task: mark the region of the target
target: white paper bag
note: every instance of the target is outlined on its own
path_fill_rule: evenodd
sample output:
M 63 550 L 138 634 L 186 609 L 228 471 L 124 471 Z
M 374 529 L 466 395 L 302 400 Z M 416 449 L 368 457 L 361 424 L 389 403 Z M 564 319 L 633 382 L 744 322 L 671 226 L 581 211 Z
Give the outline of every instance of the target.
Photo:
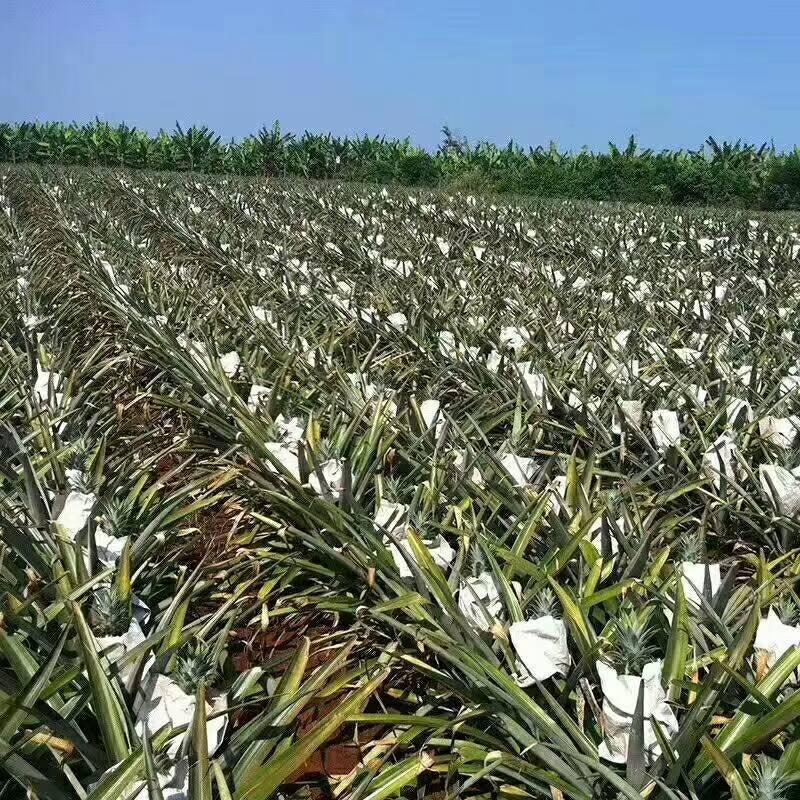
M 493 576 L 490 572 L 484 572 L 476 577 L 471 577 L 461 581 L 459 591 L 458 605 L 461 612 L 472 624 L 475 628 L 481 631 L 489 631 L 493 620 L 501 614 L 503 607 Z M 489 620 L 485 617 L 488 613 Z
M 384 541 L 392 556 L 401 578 L 411 578 L 413 573 L 404 554 L 415 563 L 417 563 L 412 547 L 406 536 L 404 527 L 402 534 L 396 534 L 399 540 L 399 546 L 386 537 Z M 435 563 L 442 569 L 449 567 L 455 557 L 455 551 L 441 535 L 436 535 L 433 539 L 423 542 L 424 546 L 428 549 Z
M 486 369 L 491 372 L 496 373 L 498 372 L 503 355 L 499 351 L 492 349 L 486 357 Z
M 282 441 L 289 446 L 296 446 L 303 438 L 305 431 L 305 426 L 302 420 L 297 417 L 286 418 L 283 414 L 278 414 L 275 420 L 275 424 Z
M 438 440 L 445 422 L 444 414 L 441 413 L 440 402 L 434 399 L 429 399 L 421 402 L 419 405 L 420 412 L 427 431 L 435 424 L 436 426 L 435 435 Z
M 503 615 L 504 607 L 492 573 L 484 571 L 480 575 L 461 580 L 459 588 L 458 606 L 460 611 L 472 624 L 477 630 L 486 632 L 490 630 L 495 620 Z M 512 589 L 518 598 L 521 594 L 521 584 L 516 581 L 512 581 Z M 488 622 L 485 614 L 489 616 Z
M 253 412 L 257 411 L 262 402 L 265 402 L 268 398 L 272 390 L 269 386 L 257 384 L 253 384 L 250 388 L 247 403 L 248 409 Z
M 643 411 L 643 405 L 641 401 L 620 399 L 618 402 L 619 408 L 619 414 L 616 410 L 612 422 L 612 432 L 616 434 L 622 434 L 622 420 L 628 425 L 636 428 L 641 427 L 641 423 Z
M 239 369 L 241 361 L 239 354 L 235 351 L 230 351 L 220 356 L 219 359 L 220 366 L 227 377 L 231 378 L 235 376 Z
M 686 404 L 686 399 L 687 395 L 694 403 L 701 407 L 705 407 L 708 396 L 708 390 L 703 387 L 694 384 L 690 384 L 685 387 L 682 396 L 676 401 L 680 408 Z
M 454 334 L 450 331 L 445 330 L 440 332 L 438 336 L 438 349 L 441 355 L 452 360 L 457 360 L 460 355 L 460 351 L 456 344 L 455 338 Z
M 767 616 L 760 620 L 755 638 L 754 649 L 758 651 L 765 651 L 767 655 L 766 663 L 770 669 L 775 664 L 787 650 L 800 646 L 800 626 L 783 623 L 773 609 L 769 609 Z
M 520 683 L 525 686 L 534 680 L 543 681 L 557 673 L 566 676 L 571 663 L 568 647 L 566 627 L 563 620 L 548 615 L 539 618 L 514 623 L 510 626 L 509 633 L 513 645 L 522 666 Z
M 652 413 L 651 426 L 652 434 L 655 444 L 657 450 L 664 452 L 670 447 L 679 443 L 681 436 L 678 416 L 676 412 L 668 409 L 657 409 Z
M 548 407 L 546 393 L 547 386 L 544 374 L 534 369 L 532 361 L 524 361 L 517 364 L 521 378 L 527 387 L 535 404 L 545 411 Z
M 54 391 L 54 399 L 56 407 L 60 406 L 63 399 L 63 392 L 56 391 L 63 379 L 60 373 L 53 371 L 42 370 L 40 365 L 37 365 L 37 376 L 35 382 L 33 393 L 41 404 L 47 404 L 49 401 L 49 391 L 51 383 Z
M 524 348 L 530 338 L 529 332 L 526 327 L 512 326 L 506 326 L 501 328 L 500 335 L 500 346 L 512 349 L 517 353 Z
M 787 449 L 791 448 L 797 436 L 800 420 L 798 417 L 777 417 L 769 415 L 759 419 L 759 435 L 773 445 L 782 449 Z
M 750 403 L 740 398 L 729 397 L 726 406 L 727 423 L 728 427 L 740 426 L 753 421 L 753 412 Z
M 95 493 L 86 493 L 73 489 L 68 493 L 63 507 L 55 521 L 73 539 L 82 531 L 89 519 L 97 499 Z
M 134 617 L 131 621 L 127 632 L 119 636 L 100 636 L 96 637 L 98 648 L 113 664 L 123 658 L 126 654 L 146 640 L 138 620 Z M 121 681 L 126 683 L 136 665 L 133 662 L 120 666 L 118 675 Z
M 509 474 L 512 484 L 517 487 L 522 487 L 529 484 L 537 465 L 535 459 L 519 456 L 512 453 L 507 453 L 500 457 L 500 462 L 505 471 Z
M 701 351 L 692 348 L 684 347 L 672 348 L 673 354 L 681 361 L 685 364 L 693 364 L 700 360 L 702 355 Z
M 453 464 L 456 470 L 463 472 L 466 467 L 466 451 L 462 449 L 453 450 Z M 485 482 L 478 467 L 473 465 L 468 479 L 478 487 L 485 487 Z
M 340 499 L 343 489 L 343 482 L 344 476 L 343 467 L 344 463 L 341 459 L 333 458 L 325 461 L 316 469 L 312 470 L 308 482 L 313 491 L 319 495 L 330 495 L 335 502 Z M 322 473 L 322 483 L 320 479 L 318 472 Z
M 599 756 L 615 763 L 626 763 L 630 735 L 640 686 L 644 681 L 644 746 L 646 756 L 650 762 L 661 753 L 651 720 L 655 718 L 668 740 L 678 732 L 678 722 L 671 708 L 666 702 L 666 694 L 661 683 L 662 660 L 646 664 L 642 671 L 642 676 L 620 675 L 610 666 L 602 662 L 596 664 L 603 694 L 603 726 L 604 740 L 599 747 Z
M 157 778 L 164 800 L 188 800 L 188 789 L 189 767 L 188 757 L 174 763 L 168 764 L 163 772 L 157 772 Z M 150 796 L 146 781 L 135 781 L 116 800 L 149 800 Z M 113 774 L 121 767 L 124 761 L 107 769 L 96 783 L 89 785 L 90 792 L 101 783 L 105 777 Z
M 790 471 L 779 465 L 763 464 L 759 466 L 759 481 L 764 492 L 773 502 L 778 513 L 784 516 L 795 517 L 800 511 L 800 479 L 795 475 L 795 471 Z
M 106 534 L 101 526 L 95 528 L 94 533 L 97 557 L 99 562 L 105 567 L 111 567 L 115 566 L 121 555 L 128 537 L 117 537 Z
M 168 726 L 174 728 L 185 725 L 190 726 L 186 733 L 189 735 L 194 714 L 195 697 L 184 692 L 179 685 L 167 675 L 150 673 L 134 703 L 134 710 L 136 714 L 136 730 L 141 736 L 145 723 L 152 734 Z M 209 755 L 213 755 L 220 746 L 224 737 L 228 716 L 224 714 L 207 721 L 207 728 Z M 227 697 L 223 694 L 214 698 L 213 706 L 206 702 L 206 710 L 208 715 L 223 711 L 227 708 Z M 178 736 L 171 740 L 166 750 L 173 760 L 177 755 L 184 736 Z
M 374 518 L 374 523 L 379 532 L 387 531 L 395 535 L 400 535 L 404 532 L 408 514 L 408 506 L 402 503 L 393 502 L 382 499 L 376 511 Z
M 393 312 L 387 316 L 387 323 L 396 329 L 401 332 L 405 331 L 408 327 L 408 317 L 402 312 Z
M 298 455 L 295 448 L 288 446 L 282 442 L 266 442 L 265 447 L 292 476 L 299 482 L 300 478 Z M 273 473 L 279 473 L 278 468 L 273 465 L 272 462 L 266 461 L 267 470 Z
M 602 556 L 602 517 L 598 517 L 592 525 L 588 533 L 591 543 Z M 619 549 L 619 544 L 617 538 L 609 528 L 610 552 L 611 556 L 617 555 Z M 621 517 L 616 520 L 617 527 L 624 531 L 625 529 L 625 519 Z

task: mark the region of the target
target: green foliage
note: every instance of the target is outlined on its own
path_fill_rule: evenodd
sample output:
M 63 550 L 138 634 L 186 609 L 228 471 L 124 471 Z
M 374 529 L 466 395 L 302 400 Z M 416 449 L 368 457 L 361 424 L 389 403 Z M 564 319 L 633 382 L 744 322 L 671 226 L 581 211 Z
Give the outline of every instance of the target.
M 542 197 L 650 203 L 725 205 L 771 210 L 800 209 L 800 151 L 779 153 L 772 147 L 708 140 L 699 150 L 641 150 L 632 136 L 623 150 L 610 142 L 608 152 L 562 152 L 554 145 L 526 149 L 511 141 L 504 148 L 488 142 L 471 143 L 444 126 L 441 146 L 433 154 L 412 145 L 410 141 L 375 137 L 343 137 L 305 132 L 300 136 L 283 131 L 278 121 L 239 141 L 225 142 L 205 125 L 183 128 L 177 122 L 172 132 L 161 130 L 154 135 L 123 124 L 115 125 L 97 120 L 90 124 L 38 123 L 0 124 L 0 161 L 71 164 L 252 175 L 362 181 L 420 187 L 444 186 L 460 191 L 509 193 Z
M 438 179 L 437 165 L 433 157 L 423 150 L 403 156 L 398 163 L 398 176 L 401 183 L 408 186 L 432 186 L 436 184 Z

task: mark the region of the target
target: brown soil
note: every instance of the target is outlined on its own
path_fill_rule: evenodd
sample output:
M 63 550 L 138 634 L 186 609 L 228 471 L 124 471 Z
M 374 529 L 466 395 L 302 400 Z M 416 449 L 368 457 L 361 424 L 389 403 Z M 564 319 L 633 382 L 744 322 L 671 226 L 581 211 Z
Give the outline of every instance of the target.
M 270 664 L 272 675 L 279 676 L 288 665 L 301 637 L 307 636 L 312 642 L 308 668 L 312 671 L 336 655 L 336 649 L 328 649 L 323 645 L 315 648 L 314 643 L 327 638 L 338 631 L 331 626 L 328 615 L 311 612 L 304 614 L 299 612 L 274 625 L 269 630 L 255 633 L 252 629 L 244 628 L 232 630 L 231 650 L 235 652 L 233 659 L 237 671 L 243 671 L 257 665 Z M 385 732 L 381 726 L 361 727 L 358 732 L 358 741 L 354 741 L 351 726 L 344 726 L 332 734 L 329 741 L 317 750 L 291 779 L 290 783 L 312 782 L 315 786 L 315 796 L 323 797 L 328 794 L 323 787 L 326 780 L 347 774 L 358 766 L 366 749 Z M 296 734 L 298 738 L 305 736 L 321 720 L 336 709 L 343 697 L 337 696 L 310 704 L 298 717 Z M 234 722 L 237 727 L 252 719 L 260 709 L 242 709 Z
M 222 559 L 228 551 L 228 539 L 235 523 L 235 518 L 238 513 L 235 509 L 223 506 L 217 506 L 199 511 L 186 521 L 186 526 L 198 529 L 192 535 L 186 547 L 181 554 L 181 561 L 194 569 L 202 560 L 207 564 L 212 564 L 217 560 Z

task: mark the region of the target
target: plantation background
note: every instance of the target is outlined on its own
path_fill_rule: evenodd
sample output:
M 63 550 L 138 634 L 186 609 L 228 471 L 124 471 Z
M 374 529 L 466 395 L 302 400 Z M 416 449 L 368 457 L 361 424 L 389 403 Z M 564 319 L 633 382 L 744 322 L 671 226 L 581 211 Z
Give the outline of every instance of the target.
M 443 800 L 640 800 L 794 800 L 800 783 L 800 229 L 797 215 L 566 201 L 498 202 L 462 192 L 413 191 L 334 181 L 270 180 L 139 170 L 15 166 L 0 170 L 0 797 L 57 800 Z
M 305 132 L 300 136 L 282 131 L 279 122 L 239 141 L 225 142 L 206 126 L 183 129 L 178 124 L 171 133 L 161 130 L 155 136 L 126 124 L 114 125 L 96 120 L 91 124 L 37 123 L 0 124 L 0 161 L 124 167 L 356 181 L 517 194 L 546 197 L 655 203 L 729 205 L 767 210 L 800 209 L 800 150 L 778 153 L 773 146 L 718 142 L 710 137 L 699 150 L 641 150 L 632 136 L 624 150 L 610 143 L 608 152 L 561 152 L 553 142 L 547 147 L 521 147 L 513 141 L 503 148 L 488 142 L 473 144 L 444 127 L 442 145 L 432 154 L 406 139 L 366 136 L 353 138 Z

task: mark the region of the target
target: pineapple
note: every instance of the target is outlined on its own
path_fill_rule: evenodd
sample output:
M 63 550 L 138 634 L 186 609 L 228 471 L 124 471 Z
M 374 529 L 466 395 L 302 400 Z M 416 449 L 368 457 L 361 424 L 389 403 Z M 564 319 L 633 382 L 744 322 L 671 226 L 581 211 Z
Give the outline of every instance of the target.
M 785 800 L 788 796 L 790 785 L 783 767 L 777 760 L 764 756 L 758 756 L 751 765 L 748 783 L 752 797 L 758 800 Z
M 538 619 L 546 616 L 550 616 L 556 619 L 561 619 L 560 609 L 553 592 L 549 587 L 544 587 L 534 598 L 531 608 L 531 614 L 534 619 Z
M 610 655 L 612 664 L 623 673 L 633 675 L 640 674 L 643 667 L 652 660 L 655 654 L 655 649 L 652 643 L 653 631 L 647 629 L 646 623 L 641 621 L 634 612 L 626 611 L 621 614 L 616 624 L 616 635 Z
M 93 457 L 91 448 L 84 438 L 81 438 L 69 446 L 68 451 L 69 468 L 67 470 L 67 477 L 70 488 L 76 491 L 87 494 L 92 493 L 97 488 L 91 470 Z
M 384 477 L 382 483 L 382 496 L 384 500 L 392 502 L 403 502 L 404 491 L 399 479 L 391 477 Z
M 171 672 L 171 677 L 185 693 L 194 695 L 201 684 L 207 685 L 212 682 L 216 674 L 217 668 L 216 659 L 213 648 L 199 640 L 193 643 L 188 643 L 182 647 L 176 655 Z
M 124 538 L 134 533 L 135 522 L 133 505 L 125 500 L 113 497 L 103 503 L 101 514 L 99 518 L 105 532 L 110 536 Z
M 115 587 L 104 587 L 95 592 L 90 610 L 90 617 L 94 633 L 98 636 L 121 636 L 128 631 L 132 618 L 132 604 L 130 598 L 125 598 L 121 596 Z
M 775 612 L 783 623 L 787 625 L 796 625 L 800 617 L 800 611 L 796 603 L 792 597 L 782 597 L 775 605 Z
M 477 541 L 471 546 L 471 573 L 474 578 L 489 570 L 489 565 L 484 554 Z
M 69 474 L 69 485 L 71 489 L 84 494 L 90 494 L 94 492 L 95 486 L 92 474 L 87 471 L 80 470 L 76 468 Z
M 683 537 L 681 544 L 682 561 L 690 563 L 703 563 L 705 553 L 704 540 L 702 534 L 698 531 L 693 531 Z

